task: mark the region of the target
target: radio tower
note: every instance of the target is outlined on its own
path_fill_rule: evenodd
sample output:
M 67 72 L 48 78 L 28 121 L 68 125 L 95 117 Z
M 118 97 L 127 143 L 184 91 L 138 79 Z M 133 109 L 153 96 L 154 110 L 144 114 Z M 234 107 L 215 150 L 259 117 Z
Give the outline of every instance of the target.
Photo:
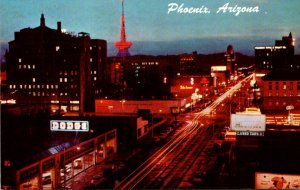
M 119 42 L 115 42 L 115 46 L 118 50 L 119 49 L 117 56 L 118 57 L 123 57 L 130 56 L 130 54 L 128 50 L 131 47 L 132 43 L 131 41 L 126 41 L 125 24 L 124 7 L 124 0 L 122 0 L 122 8 L 121 25 L 121 29 L 120 40 Z

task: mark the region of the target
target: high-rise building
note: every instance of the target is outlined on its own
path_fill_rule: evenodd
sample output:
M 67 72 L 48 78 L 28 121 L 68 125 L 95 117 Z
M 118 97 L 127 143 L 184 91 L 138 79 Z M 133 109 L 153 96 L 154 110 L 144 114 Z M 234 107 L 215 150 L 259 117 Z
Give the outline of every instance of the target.
M 122 0 L 122 8 L 121 25 L 120 40 L 119 42 L 115 42 L 115 45 L 118 50 L 117 57 L 123 57 L 130 56 L 130 54 L 128 50 L 131 47 L 132 43 L 131 41 L 126 41 L 126 35 L 125 26 L 125 22 L 124 5 L 124 0 Z
M 232 45 L 228 45 L 227 48 L 225 56 L 226 58 L 227 69 L 229 72 L 230 76 L 236 74 L 236 72 L 235 74 L 237 68 L 236 61 L 236 56 Z
M 16 103 L 34 105 L 51 106 L 52 110 L 79 111 L 81 112 L 93 110 L 93 96 L 101 96 L 101 84 L 104 79 L 104 70 L 107 53 L 107 45 L 105 40 L 91 39 L 88 33 L 81 32 L 76 35 L 73 33 L 64 33 L 61 27 L 61 22 L 57 22 L 57 29 L 52 29 L 46 26 L 45 18 L 42 13 L 40 20 L 40 26 L 33 28 L 25 28 L 15 33 L 15 39 L 9 43 L 9 50 L 7 56 L 7 82 L 11 93 L 18 102 Z
M 291 32 L 289 35 L 290 36 L 286 36 L 282 37 L 282 40 L 276 40 L 274 46 L 256 46 L 255 49 L 255 55 L 256 69 L 260 70 L 264 69 L 269 70 L 290 69 L 294 70 L 295 69 L 300 69 L 298 65 L 294 62 L 294 40 Z

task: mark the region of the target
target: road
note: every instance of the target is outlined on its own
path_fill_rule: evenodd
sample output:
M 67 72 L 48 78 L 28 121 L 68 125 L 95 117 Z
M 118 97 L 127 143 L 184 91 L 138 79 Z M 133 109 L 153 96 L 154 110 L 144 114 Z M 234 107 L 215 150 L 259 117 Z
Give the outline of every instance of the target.
M 211 130 L 209 130 L 211 119 L 208 119 L 218 106 L 222 105 L 226 99 L 232 100 L 231 99 L 234 93 L 242 87 L 242 83 L 247 82 L 252 78 L 252 74 L 236 84 L 210 104 L 210 105 L 201 111 L 196 113 L 192 113 L 188 124 L 179 129 L 165 145 L 164 145 L 122 181 L 116 187 L 116 189 L 136 189 L 152 188 L 154 189 L 159 188 L 161 189 L 178 188 L 187 172 L 189 171 L 203 150 L 208 141 L 212 136 Z

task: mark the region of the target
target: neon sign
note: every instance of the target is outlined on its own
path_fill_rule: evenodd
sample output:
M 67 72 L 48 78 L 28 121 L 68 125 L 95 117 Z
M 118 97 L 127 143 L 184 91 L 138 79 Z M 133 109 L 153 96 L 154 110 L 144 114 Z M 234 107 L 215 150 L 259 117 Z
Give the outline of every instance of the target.
M 180 90 L 190 90 L 194 88 L 191 86 L 184 85 L 180 85 Z
M 53 131 L 75 131 L 88 132 L 89 130 L 89 122 L 87 121 L 80 121 L 62 120 L 50 120 L 50 130 Z

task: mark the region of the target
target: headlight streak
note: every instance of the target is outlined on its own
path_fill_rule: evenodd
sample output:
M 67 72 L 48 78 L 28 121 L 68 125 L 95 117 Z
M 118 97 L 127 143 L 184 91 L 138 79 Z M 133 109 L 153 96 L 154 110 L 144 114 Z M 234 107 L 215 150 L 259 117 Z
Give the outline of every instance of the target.
M 113 189 L 132 189 L 146 177 L 155 167 L 159 163 L 163 160 L 176 148 L 181 145 L 188 139 L 190 135 L 196 132 L 203 127 L 203 124 L 199 125 L 199 118 L 207 116 L 205 115 L 210 115 L 212 111 L 216 109 L 217 106 L 221 103 L 227 98 L 233 95 L 234 92 L 241 88 L 241 83 L 249 80 L 253 77 L 250 75 L 244 79 L 219 97 L 207 107 L 201 111 L 194 114 L 193 119 L 184 127 L 171 139 L 162 147 L 142 164 L 129 175 L 122 181 L 120 182 L 118 186 Z

